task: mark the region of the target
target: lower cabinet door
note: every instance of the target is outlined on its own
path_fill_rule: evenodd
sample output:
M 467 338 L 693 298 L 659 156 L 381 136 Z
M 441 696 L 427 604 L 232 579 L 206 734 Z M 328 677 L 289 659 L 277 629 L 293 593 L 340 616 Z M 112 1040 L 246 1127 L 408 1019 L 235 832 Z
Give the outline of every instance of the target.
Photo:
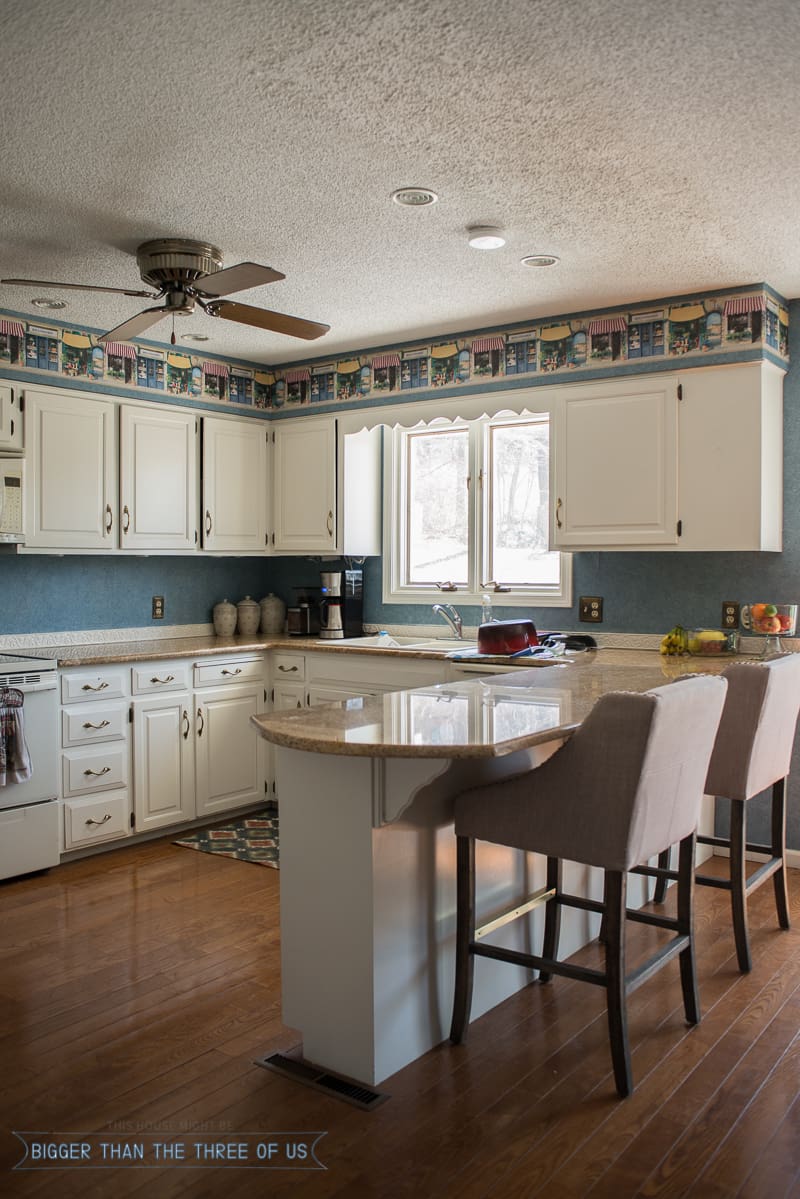
M 191 820 L 195 818 L 194 773 L 195 725 L 190 692 L 133 700 L 134 797 L 135 832 L 142 832 Z
M 201 817 L 267 799 L 266 786 L 267 781 L 265 743 L 249 719 L 264 709 L 263 684 L 253 685 L 227 685 L 195 693 L 196 743 L 196 816 Z

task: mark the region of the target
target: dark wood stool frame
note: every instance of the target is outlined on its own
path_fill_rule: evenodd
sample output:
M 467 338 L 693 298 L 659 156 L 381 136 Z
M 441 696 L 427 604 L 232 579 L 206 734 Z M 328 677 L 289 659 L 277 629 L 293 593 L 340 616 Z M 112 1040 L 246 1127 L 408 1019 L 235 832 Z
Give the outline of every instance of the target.
M 732 921 L 738 964 L 741 972 L 749 972 L 752 968 L 747 911 L 747 898 L 772 876 L 779 925 L 783 930 L 790 927 L 786 874 L 786 801 L 787 781 L 785 777 L 773 783 L 771 799 L 771 845 L 746 842 L 746 805 L 750 800 L 730 799 L 730 837 L 696 836 L 699 844 L 730 849 L 729 879 L 695 874 L 695 882 L 701 885 L 729 890 L 731 894 Z M 635 872 L 656 878 L 654 903 L 664 903 L 668 883 L 678 876 L 669 869 L 670 853 L 668 848 L 659 854 L 657 867 L 637 867 Z M 765 854 L 769 858 L 750 875 L 746 876 L 746 852 Z
M 562 892 L 562 861 L 548 856 L 546 888 L 537 896 L 477 929 L 475 925 L 475 838 L 457 836 L 457 913 L 455 993 L 450 1039 L 455 1045 L 466 1041 L 472 1000 L 475 956 L 480 956 L 538 970 L 540 983 L 548 983 L 553 973 L 606 988 L 608 1023 L 613 1071 L 617 1092 L 622 1099 L 632 1094 L 633 1086 L 627 1026 L 626 997 L 674 957 L 679 954 L 681 985 L 687 1023 L 696 1025 L 700 1020 L 693 935 L 694 873 L 695 834 L 679 842 L 679 871 L 668 873 L 678 881 L 678 909 L 676 918 L 626 908 L 627 874 L 622 871 L 604 870 L 604 902 L 599 902 Z M 605 970 L 590 969 L 557 960 L 562 905 L 594 912 L 604 917 Z M 522 916 L 540 901 L 546 903 L 542 957 L 480 943 L 480 936 Z M 676 935 L 645 962 L 626 973 L 625 930 L 626 918 L 672 931 Z

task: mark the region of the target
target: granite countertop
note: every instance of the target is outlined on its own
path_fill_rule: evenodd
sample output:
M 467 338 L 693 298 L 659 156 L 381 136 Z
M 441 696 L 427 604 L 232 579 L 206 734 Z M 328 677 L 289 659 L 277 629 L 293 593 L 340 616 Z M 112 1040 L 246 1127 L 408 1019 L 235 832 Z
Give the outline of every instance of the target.
M 288 748 L 329 754 L 376 757 L 455 758 L 497 757 L 569 736 L 578 727 L 600 696 L 609 690 L 644 691 L 687 673 L 719 673 L 736 658 L 665 658 L 653 651 L 600 650 L 577 655 L 571 662 L 534 670 L 518 667 L 511 673 L 343 701 L 302 710 L 282 710 L 250 718 L 252 723 L 269 742 Z

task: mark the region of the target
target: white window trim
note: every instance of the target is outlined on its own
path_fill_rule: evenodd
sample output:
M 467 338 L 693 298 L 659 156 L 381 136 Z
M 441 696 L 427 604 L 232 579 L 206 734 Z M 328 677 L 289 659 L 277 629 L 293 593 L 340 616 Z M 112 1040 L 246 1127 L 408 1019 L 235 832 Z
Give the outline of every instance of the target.
M 403 499 L 404 477 L 404 457 L 401 446 L 404 435 L 414 430 L 407 427 L 397 425 L 384 436 L 383 557 L 382 603 L 428 605 L 443 599 L 469 606 L 480 606 L 482 593 L 488 591 L 497 607 L 572 607 L 572 554 L 560 552 L 560 581 L 557 589 L 515 588 L 508 592 L 495 593 L 492 588 L 482 588 L 478 578 L 472 586 L 460 586 L 454 591 L 443 591 L 434 587 L 402 584 L 402 565 L 406 534 L 405 522 L 407 510 Z M 505 423 L 515 420 L 524 421 L 536 416 L 547 417 L 549 412 L 511 413 L 507 411 L 478 418 L 487 423 L 492 419 Z M 470 560 L 472 564 L 479 561 L 480 539 L 486 535 L 484 529 L 474 527 L 475 523 L 470 515 Z M 451 419 L 446 421 L 449 427 L 468 426 L 474 422 L 459 418 Z M 419 432 L 420 427 L 435 428 L 441 422 L 435 419 L 427 423 L 421 422 L 413 427 Z M 471 460 L 470 473 L 476 479 L 482 464 Z M 473 444 L 470 453 L 476 452 Z

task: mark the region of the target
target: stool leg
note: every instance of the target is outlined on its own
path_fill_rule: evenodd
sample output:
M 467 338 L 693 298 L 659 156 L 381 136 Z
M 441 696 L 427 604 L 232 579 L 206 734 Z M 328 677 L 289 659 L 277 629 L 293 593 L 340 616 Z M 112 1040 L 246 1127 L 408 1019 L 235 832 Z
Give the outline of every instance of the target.
M 686 1020 L 692 1025 L 700 1022 L 700 1010 L 697 983 L 693 928 L 695 834 L 681 840 L 679 850 L 677 913 L 678 933 L 688 935 L 690 939 L 688 946 L 679 954 L 680 976 Z
M 558 897 L 562 890 L 562 864 L 559 858 L 547 857 L 547 863 L 546 886 L 548 890 L 555 889 L 557 897 L 548 900 L 545 906 L 545 920 L 542 956 L 546 959 L 553 961 L 557 960 L 561 918 L 561 904 Z M 539 982 L 546 983 L 551 979 L 551 974 L 542 969 L 539 973 Z
M 608 1025 L 613 1069 L 617 1092 L 623 1099 L 632 1093 L 633 1085 L 627 1027 L 625 965 L 625 942 L 627 874 L 617 871 L 606 871 L 604 888 L 606 899 L 606 935 L 605 946 Z
M 732 918 L 738 963 L 741 972 L 749 972 L 752 967 L 749 942 L 746 895 L 745 860 L 746 827 L 745 810 L 745 802 L 741 800 L 730 800 L 730 867 Z
M 468 948 L 474 936 L 475 922 L 475 842 L 473 838 L 458 836 L 456 840 L 457 846 L 457 913 L 455 983 L 454 1003 L 450 1034 L 450 1039 L 454 1044 L 461 1043 L 466 1039 L 472 1000 L 474 969 L 474 957 Z
M 653 902 L 659 904 L 663 904 L 665 900 L 668 883 L 667 878 L 658 878 L 656 880 L 653 897 Z M 659 853 L 657 865 L 659 869 L 668 870 L 670 866 L 670 859 L 671 853 L 669 848 Z
M 608 885 L 606 876 L 604 873 L 603 910 L 600 927 L 598 934 L 598 942 L 605 943 L 607 939 L 607 916 L 608 894 Z
M 772 856 L 781 859 L 782 864 L 780 868 L 773 876 L 773 881 L 776 905 L 780 927 L 787 930 L 790 926 L 787 886 L 785 834 L 786 836 L 786 796 L 787 780 L 785 777 L 772 785 L 772 813 L 771 826 Z

